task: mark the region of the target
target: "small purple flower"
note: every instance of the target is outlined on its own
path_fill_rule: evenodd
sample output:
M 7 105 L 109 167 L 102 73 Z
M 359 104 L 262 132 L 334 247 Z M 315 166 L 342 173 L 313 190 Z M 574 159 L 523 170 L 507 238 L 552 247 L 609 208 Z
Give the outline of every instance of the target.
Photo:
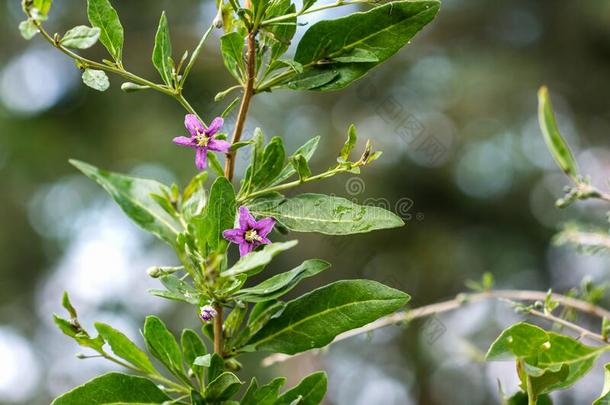
M 182 146 L 193 148 L 196 150 L 195 164 L 198 169 L 202 170 L 206 168 L 207 150 L 226 153 L 230 147 L 230 143 L 223 140 L 215 139 L 214 135 L 219 131 L 223 124 L 223 118 L 219 117 L 215 117 L 207 129 L 200 120 L 194 114 L 187 114 L 185 117 L 185 125 L 191 136 L 189 137 L 182 136 L 173 138 L 173 143 Z
M 269 217 L 256 221 L 245 206 L 239 207 L 239 227 L 223 231 L 223 237 L 231 242 L 239 245 L 240 256 L 243 256 L 254 250 L 257 247 L 264 244 L 270 244 L 271 242 L 267 237 L 275 225 L 275 220 Z
M 210 305 L 206 305 L 202 307 L 201 306 L 199 316 L 203 322 L 209 322 L 217 316 L 217 311 Z

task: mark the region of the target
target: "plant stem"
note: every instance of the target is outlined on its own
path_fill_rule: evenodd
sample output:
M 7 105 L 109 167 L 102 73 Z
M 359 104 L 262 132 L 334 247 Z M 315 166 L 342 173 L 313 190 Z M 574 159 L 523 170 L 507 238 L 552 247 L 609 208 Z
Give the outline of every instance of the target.
M 237 201 L 240 203 L 258 196 L 273 192 L 280 191 L 299 186 L 299 185 L 319 180 L 330 177 L 338 173 L 345 172 L 349 170 L 338 167 L 316 175 L 286 183 L 253 192 L 241 197 L 239 197 Z
M 125 70 L 120 63 L 114 66 L 104 64 L 85 58 L 66 48 L 53 38 L 47 32 L 39 21 L 32 20 L 45 40 L 61 52 L 80 63 L 84 68 L 93 68 L 113 73 L 123 77 L 139 85 L 147 86 L 152 89 L 172 97 L 178 101 L 188 112 L 195 115 L 201 120 L 198 114 L 182 95 L 181 92 L 169 87 L 165 85 L 157 84 Z
M 222 306 L 219 304 L 215 304 L 214 308 L 217 314 L 214 320 L 214 352 L 223 358 L 223 345 L 224 341 L 223 322 L 223 317 Z
M 244 90 L 235 128 L 232 137 L 231 143 L 234 144 L 240 141 L 253 92 L 254 88 L 255 76 L 256 50 L 256 42 L 255 44 L 256 31 L 250 31 L 247 37 L 247 79 L 244 88 Z M 230 182 L 232 180 L 234 173 L 235 159 L 236 151 L 231 151 L 226 154 L 225 171 L 225 175 Z
M 416 308 L 411 310 L 398 312 L 381 318 L 365 326 L 342 333 L 334 339 L 333 343 L 355 336 L 388 326 L 454 310 L 459 308 L 468 303 L 472 303 L 490 299 L 503 300 L 534 301 L 543 301 L 547 296 L 547 292 L 528 290 L 493 290 L 479 293 L 461 294 L 453 299 Z M 551 298 L 563 306 L 575 309 L 581 312 L 595 316 L 601 319 L 606 318 L 610 319 L 610 311 L 585 301 L 553 293 Z M 528 314 L 558 323 L 577 332 L 583 336 L 607 345 L 608 343 L 602 336 L 561 318 L 534 310 L 530 310 Z M 263 359 L 263 367 L 287 360 L 293 356 L 275 354 Z

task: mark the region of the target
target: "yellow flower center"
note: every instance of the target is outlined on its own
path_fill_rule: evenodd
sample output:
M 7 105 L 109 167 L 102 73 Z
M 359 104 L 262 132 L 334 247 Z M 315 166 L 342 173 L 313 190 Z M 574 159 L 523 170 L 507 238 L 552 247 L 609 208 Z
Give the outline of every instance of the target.
M 245 240 L 248 242 L 261 241 L 262 239 L 262 237 L 258 235 L 256 230 L 252 229 L 245 232 Z
M 210 138 L 205 134 L 198 131 L 197 132 L 196 139 L 198 147 L 203 147 L 207 146 Z

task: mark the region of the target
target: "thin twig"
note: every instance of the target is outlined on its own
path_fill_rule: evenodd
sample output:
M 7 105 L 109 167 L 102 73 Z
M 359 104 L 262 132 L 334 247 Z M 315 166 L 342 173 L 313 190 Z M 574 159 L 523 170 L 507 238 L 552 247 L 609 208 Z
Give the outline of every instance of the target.
M 388 326 L 458 309 L 465 304 L 478 302 L 490 299 L 503 299 L 521 301 L 544 301 L 547 296 L 546 292 L 530 290 L 493 290 L 484 292 L 468 294 L 460 294 L 456 298 L 446 301 L 432 304 L 406 311 L 397 312 L 379 319 L 362 327 L 348 331 L 337 336 L 332 342 L 335 343 L 358 335 L 363 334 Z M 562 305 L 597 317 L 601 319 L 610 319 L 610 311 L 585 301 L 559 294 L 552 293 L 552 299 Z M 582 335 L 603 343 L 608 344 L 602 336 L 563 319 L 534 310 L 529 310 L 528 314 L 555 322 L 576 331 Z M 263 359 L 262 365 L 266 367 L 293 357 L 285 354 L 274 354 Z
M 231 143 L 234 144 L 240 141 L 253 92 L 254 88 L 255 76 L 256 52 L 256 45 L 255 41 L 256 33 L 255 31 L 250 31 L 247 37 L 247 79 L 244 87 L 244 91 L 235 127 L 232 138 Z M 235 158 L 235 151 L 231 151 L 226 154 L 225 171 L 225 176 L 230 182 L 232 179 L 234 174 Z

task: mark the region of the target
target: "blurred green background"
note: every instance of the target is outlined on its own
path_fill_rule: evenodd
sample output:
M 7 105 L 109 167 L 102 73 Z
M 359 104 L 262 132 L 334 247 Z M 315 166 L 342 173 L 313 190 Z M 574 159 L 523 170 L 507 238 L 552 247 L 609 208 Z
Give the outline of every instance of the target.
M 293 296 L 323 283 L 344 278 L 372 278 L 412 294 L 414 307 L 451 297 L 464 289 L 464 281 L 492 271 L 498 287 L 565 291 L 587 276 L 602 283 L 608 276 L 608 258 L 581 255 L 568 248 L 550 246 L 551 237 L 563 219 L 603 220 L 604 207 L 591 202 L 559 212 L 552 204 L 567 181 L 555 167 L 544 146 L 536 122 L 536 89 L 543 83 L 550 87 L 561 129 L 574 148 L 582 169 L 602 187 L 610 168 L 610 105 L 610 0 L 554 0 L 524 1 L 446 0 L 437 19 L 393 59 L 344 91 L 322 94 L 284 91 L 256 96 L 246 133 L 260 125 L 268 136 L 282 135 L 290 152 L 312 135 L 322 135 L 321 146 L 311 166 L 320 171 L 333 163 L 350 122 L 357 124 L 361 138 L 370 138 L 385 155 L 358 178 L 343 176 L 305 188 L 309 191 L 333 193 L 359 201 L 381 203 L 399 213 L 407 223 L 405 228 L 344 238 L 296 234 L 302 243 L 289 255 L 280 256 L 267 273 L 283 271 L 313 256 L 332 261 L 333 269 L 303 283 Z M 18 0 L 0 2 L 0 225 L 0 403 L 46 404 L 50 398 L 112 367 L 100 359 L 78 360 L 74 355 L 82 350 L 53 327 L 50 314 L 60 311 L 61 291 L 68 290 L 87 327 L 95 321 L 109 322 L 141 342 L 138 329 L 147 313 L 159 313 L 175 331 L 199 323 L 191 308 L 149 296 L 145 290 L 157 284 L 144 272 L 149 265 L 176 263 L 170 251 L 130 223 L 108 197 L 66 162 L 75 157 L 105 168 L 185 184 L 194 172 L 192 152 L 171 145 L 171 137 L 183 134 L 183 111 L 175 101 L 156 93 L 123 94 L 119 77 L 111 77 L 111 89 L 103 94 L 84 87 L 72 62 L 38 38 L 26 43 L 16 29 L 22 17 Z M 475 305 L 403 328 L 393 327 L 343 342 L 318 355 L 306 355 L 269 368 L 260 367 L 261 356 L 246 355 L 244 378 L 255 375 L 264 380 L 285 372 L 291 384 L 310 371 L 325 369 L 331 382 L 326 404 L 485 404 L 498 402 L 497 379 L 509 394 L 517 389 L 513 363 L 482 363 L 482 354 L 500 330 L 518 318 L 505 303 Z M 149 60 L 160 10 L 167 11 L 176 58 L 193 45 L 214 15 L 213 1 L 153 1 L 141 2 L 114 1 L 126 30 L 125 60 L 127 68 L 146 77 L 157 77 Z M 227 103 L 214 104 L 213 96 L 233 83 L 223 68 L 215 38 L 208 43 L 190 78 L 187 95 L 201 115 L 210 118 L 221 111 Z M 47 25 L 50 32 L 63 32 L 72 26 L 86 23 L 85 3 L 57 0 Z M 558 404 L 589 404 L 602 388 L 602 366 L 567 392 L 554 395 Z M 105 57 L 100 45 L 85 53 L 98 59 Z M 326 19 L 349 12 L 347 8 L 323 13 Z M 238 172 L 246 165 L 240 158 Z

